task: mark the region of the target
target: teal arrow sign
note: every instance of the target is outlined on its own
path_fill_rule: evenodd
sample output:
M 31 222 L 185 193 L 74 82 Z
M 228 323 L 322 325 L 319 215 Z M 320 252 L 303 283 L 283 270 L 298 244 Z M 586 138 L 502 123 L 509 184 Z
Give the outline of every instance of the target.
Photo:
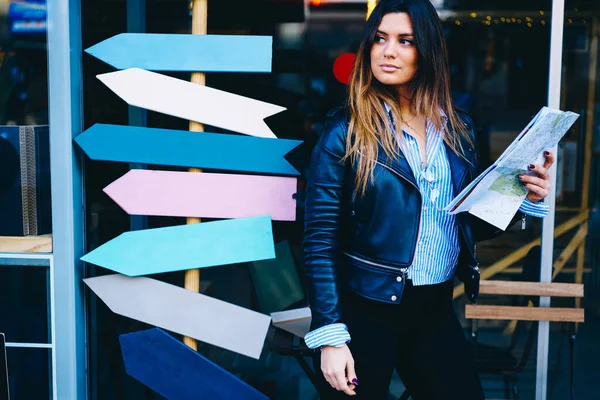
M 124 33 L 112 37 L 85 50 L 88 53 L 118 69 L 137 68 L 156 71 L 223 72 L 271 72 L 272 56 L 272 36 L 218 35 L 164 34 Z
M 284 175 L 300 175 L 284 158 L 283 156 L 303 142 L 295 140 L 279 139 L 199 132 L 195 132 L 128 126 L 96 124 L 75 138 L 76 142 L 90 158 L 94 160 L 163 165 L 201 168 Z
M 136 276 L 208 267 L 274 258 L 275 254 L 270 216 L 260 216 L 170 227 L 127 232 L 106 243 L 82 257 L 83 261 L 103 267 L 128 276 Z

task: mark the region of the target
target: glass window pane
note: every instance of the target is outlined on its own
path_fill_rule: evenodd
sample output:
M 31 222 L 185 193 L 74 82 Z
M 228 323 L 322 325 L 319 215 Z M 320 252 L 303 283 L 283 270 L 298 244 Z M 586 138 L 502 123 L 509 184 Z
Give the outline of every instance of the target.
M 51 233 L 50 177 L 49 164 L 48 96 L 46 41 L 46 9 L 41 2 L 3 2 L 3 13 L 0 23 L 0 171 L 0 236 L 10 236 L 43 235 Z M 11 243 L 12 249 L 4 249 L 9 245 L 3 242 L 2 251 L 31 251 L 26 243 Z
M 52 380 L 51 353 L 50 349 L 28 348 L 7 348 L 7 360 L 9 380 L 9 384 L 11 399 L 21 400 L 19 399 L 27 400 L 31 399 L 40 400 L 52 399 Z
M 0 266 L 0 332 L 5 333 L 7 342 L 46 343 L 50 343 L 49 328 L 49 310 L 48 267 L 14 266 Z
M 550 21 L 548 8 L 524 9 L 525 3 L 480 3 L 476 5 L 491 4 L 490 8 L 464 9 L 459 12 L 450 11 L 444 15 L 452 79 L 453 95 L 456 106 L 468 112 L 474 120 L 482 169 L 492 164 L 547 101 L 550 45 Z M 479 320 L 477 324 L 476 362 L 487 398 L 509 398 L 515 390 L 523 398 L 533 398 L 535 388 L 536 346 L 537 330 L 534 324 L 495 320 Z M 530 217 L 525 230 L 519 223 L 499 237 L 476 245 L 481 270 L 494 266 L 499 260 L 509 257 L 523 245 L 540 236 L 541 221 Z M 533 280 L 531 271 L 539 268 L 539 260 L 531 256 L 528 263 L 521 259 L 489 279 L 516 281 Z M 527 305 L 527 300 L 508 296 L 480 296 L 479 303 L 498 305 Z M 462 316 L 467 301 L 464 296 L 457 296 L 455 306 L 458 314 Z M 465 333 L 469 334 L 470 321 L 463 319 Z
M 557 174 L 557 207 L 572 216 L 591 206 L 591 221 L 586 225 L 588 232 L 581 251 L 577 251 L 565 262 L 561 273 L 556 276 L 555 282 L 584 283 L 584 298 L 579 302 L 569 299 L 553 299 L 553 306 L 572 307 L 579 306 L 585 309 L 585 322 L 575 327 L 573 323 L 551 324 L 549 352 L 548 400 L 568 399 L 571 394 L 569 375 L 572 367 L 574 372 L 574 384 L 573 389 L 575 398 L 594 396 L 600 369 L 596 359 L 598 352 L 597 339 L 600 334 L 598 321 L 600 298 L 600 273 L 598 269 L 600 257 L 596 244 L 600 238 L 600 226 L 597 222 L 600 202 L 600 61 L 598 54 L 598 32 L 600 3 L 596 1 L 566 0 L 560 107 L 579 113 L 580 117 L 575 126 L 560 144 Z M 555 255 L 577 239 L 576 233 L 583 227 L 579 226 L 555 240 Z M 575 338 L 573 363 L 571 363 L 571 338 Z

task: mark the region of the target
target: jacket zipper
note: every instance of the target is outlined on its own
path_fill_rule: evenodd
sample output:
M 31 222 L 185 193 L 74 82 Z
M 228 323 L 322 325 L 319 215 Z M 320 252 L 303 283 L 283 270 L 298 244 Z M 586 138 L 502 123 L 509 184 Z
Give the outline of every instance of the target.
M 412 254 L 411 257 L 409 265 L 412 265 L 420 238 L 422 221 L 422 210 L 419 210 L 419 220 L 417 238 L 415 245 L 415 249 Z M 404 177 L 400 174 L 384 164 L 376 160 L 375 159 L 376 164 L 378 164 L 387 169 L 393 173 L 413 186 L 421 196 L 420 191 L 418 187 L 412 182 Z
M 408 267 L 397 268 L 369 261 L 351 254 L 347 252 L 344 252 L 345 255 L 349 257 L 364 263 L 378 267 L 385 269 L 396 271 L 400 271 L 404 273 L 406 273 Z

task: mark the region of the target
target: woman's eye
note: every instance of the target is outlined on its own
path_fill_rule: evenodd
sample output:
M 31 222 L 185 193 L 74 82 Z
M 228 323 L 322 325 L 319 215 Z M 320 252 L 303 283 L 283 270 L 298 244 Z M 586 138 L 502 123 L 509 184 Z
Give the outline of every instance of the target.
M 376 43 L 380 43 L 384 41 L 385 39 L 381 36 L 375 36 L 374 41 Z
M 408 39 L 401 39 L 400 42 L 401 44 L 406 45 L 412 45 L 413 43 L 413 41 Z

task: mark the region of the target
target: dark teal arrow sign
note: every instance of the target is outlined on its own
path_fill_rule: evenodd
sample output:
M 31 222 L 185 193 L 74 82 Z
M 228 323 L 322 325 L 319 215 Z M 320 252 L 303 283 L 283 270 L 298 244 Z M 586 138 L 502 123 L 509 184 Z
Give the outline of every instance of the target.
M 85 50 L 88 53 L 118 69 L 137 68 L 155 71 L 224 72 L 271 72 L 272 56 L 272 36 L 218 35 L 164 34 L 124 33 L 112 37 Z
M 269 400 L 266 396 L 232 374 L 181 343 L 162 330 L 157 328 L 121 335 L 119 337 L 125 367 L 128 374 L 159 394 L 170 400 L 204 399 L 221 400 L 237 399 L 242 400 Z M 243 336 L 243 331 L 238 333 Z
M 277 139 L 234 135 L 184 131 L 116 125 L 96 124 L 75 138 L 76 142 L 90 158 L 94 160 L 163 165 L 201 168 L 284 175 L 300 175 L 284 158 L 284 155 L 303 142 L 295 140 Z

